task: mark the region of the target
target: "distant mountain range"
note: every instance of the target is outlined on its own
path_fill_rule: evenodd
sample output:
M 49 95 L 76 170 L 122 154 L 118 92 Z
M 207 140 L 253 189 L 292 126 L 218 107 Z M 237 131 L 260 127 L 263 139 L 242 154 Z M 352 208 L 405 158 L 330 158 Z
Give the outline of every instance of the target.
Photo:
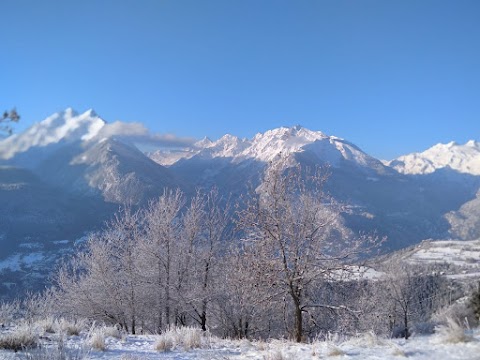
M 375 232 L 388 237 L 385 248 L 391 250 L 403 248 L 429 238 L 442 239 L 450 238 L 475 239 L 480 237 L 480 144 L 472 140 L 463 145 L 453 143 L 436 145 L 424 152 L 405 155 L 389 162 L 383 162 L 365 153 L 358 147 L 343 139 L 297 126 L 277 128 L 258 134 L 252 139 L 241 139 L 232 135 L 226 135 L 215 141 L 206 138 L 189 146 L 163 149 L 147 153 L 141 152 L 127 136 L 115 136 L 108 128 L 108 124 L 92 110 L 79 114 L 68 108 L 63 112 L 54 114 L 23 132 L 0 140 L 0 258 L 0 293 L 15 293 L 16 286 L 23 289 L 34 283 L 48 272 L 60 255 L 71 250 L 75 242 L 88 232 L 102 227 L 104 222 L 122 205 L 141 206 L 162 193 L 165 187 L 181 189 L 190 195 L 199 187 L 217 186 L 222 193 L 235 197 L 245 192 L 248 184 L 259 187 L 263 170 L 269 163 L 280 160 L 291 165 L 328 167 L 329 177 L 325 190 L 334 198 L 348 206 L 342 223 L 351 232 Z

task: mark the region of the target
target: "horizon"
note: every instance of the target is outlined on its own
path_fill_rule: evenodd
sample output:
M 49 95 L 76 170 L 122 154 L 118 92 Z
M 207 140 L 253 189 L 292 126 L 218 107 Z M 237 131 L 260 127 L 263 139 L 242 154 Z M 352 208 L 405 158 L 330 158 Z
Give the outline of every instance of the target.
M 418 2 L 368 0 L 360 2 L 340 1 L 306 1 L 298 4 L 285 1 L 244 1 L 240 2 L 206 1 L 114 1 L 69 3 L 59 0 L 41 1 L 21 0 L 0 3 L 0 10 L 7 15 L 3 22 L 5 56 L 0 61 L 4 81 L 2 111 L 16 107 L 22 118 L 13 131 L 20 132 L 56 112 L 72 107 L 81 112 L 93 107 L 105 121 L 140 122 L 154 134 L 201 139 L 206 136 L 215 140 L 227 133 L 247 139 L 271 129 L 298 124 L 306 128 L 345 139 L 376 158 L 388 160 L 413 152 L 421 152 L 438 143 L 465 143 L 469 140 L 480 140 L 480 69 L 478 62 L 480 55 L 480 24 L 477 19 L 480 3 L 470 0 L 459 2 L 426 0 Z
M 369 155 L 374 157 L 382 161 L 390 161 L 397 158 L 387 159 L 379 158 L 374 155 L 370 154 L 360 146 L 345 138 L 333 134 L 329 134 L 319 129 L 315 129 L 309 128 L 300 124 L 290 125 L 282 125 L 256 133 L 249 137 L 240 137 L 233 133 L 227 133 L 214 138 L 207 135 L 202 138 L 182 137 L 181 134 L 166 134 L 152 133 L 140 122 L 130 123 L 119 121 L 110 121 L 106 119 L 94 109 L 90 108 L 83 111 L 79 111 L 71 107 L 65 109 L 51 114 L 44 119 L 23 127 L 21 131 L 14 132 L 10 135 L 19 135 L 32 127 L 57 114 L 72 112 L 73 116 L 77 117 L 89 113 L 90 116 L 97 116 L 104 121 L 106 125 L 113 125 L 114 128 L 104 129 L 107 137 L 113 137 L 118 136 L 126 139 L 130 138 L 129 142 L 133 144 L 144 152 L 149 152 L 157 150 L 165 151 L 186 148 L 195 147 L 195 143 L 207 139 L 213 142 L 219 140 L 223 137 L 229 135 L 243 140 L 252 141 L 256 135 L 263 134 L 268 131 L 283 128 L 301 128 L 315 132 L 320 132 L 329 137 L 336 137 L 351 143 L 356 146 Z M 474 144 L 480 142 L 472 138 L 463 143 L 452 140 L 448 142 L 431 144 L 429 147 L 417 152 L 413 151 L 399 155 L 400 156 L 416 153 L 420 153 L 433 147 L 439 145 L 452 146 L 461 146 Z

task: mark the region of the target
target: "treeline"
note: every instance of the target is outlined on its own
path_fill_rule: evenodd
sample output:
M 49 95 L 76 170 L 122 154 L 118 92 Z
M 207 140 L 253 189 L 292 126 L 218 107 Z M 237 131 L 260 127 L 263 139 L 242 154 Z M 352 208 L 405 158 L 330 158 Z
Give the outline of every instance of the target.
M 233 203 L 214 190 L 206 192 L 199 191 L 189 201 L 181 191 L 169 190 L 142 210 L 123 209 L 104 231 L 91 235 L 84 248 L 59 270 L 55 278 L 55 287 L 48 293 L 56 313 L 118 325 L 132 334 L 143 332 L 160 333 L 173 326 L 196 325 L 224 337 L 288 337 L 300 341 L 334 332 L 349 334 L 372 330 L 381 334 L 409 336 L 413 325 L 428 322 L 433 313 L 459 296 L 441 275 L 404 265 L 398 265 L 386 272 L 391 275 L 370 279 L 363 273 L 368 269 L 363 263 L 381 241 L 373 236 L 355 236 L 342 226 L 339 207 L 321 191 L 325 180 L 321 174 L 296 167 L 286 171 L 279 165 L 272 165 L 266 171 L 261 187 Z

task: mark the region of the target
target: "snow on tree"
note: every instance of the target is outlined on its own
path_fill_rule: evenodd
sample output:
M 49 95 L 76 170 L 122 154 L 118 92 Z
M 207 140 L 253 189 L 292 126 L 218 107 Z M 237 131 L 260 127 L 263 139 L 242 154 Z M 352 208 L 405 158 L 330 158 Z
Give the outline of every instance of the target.
M 287 169 L 283 160 L 270 164 L 265 173 L 262 185 L 246 202 L 245 208 L 238 212 L 238 225 L 244 234 L 245 251 L 254 253 L 255 263 L 252 267 L 258 284 L 268 288 L 273 300 L 286 302 L 287 316 L 293 318 L 293 336 L 298 343 L 304 338 L 304 315 L 309 308 L 328 308 L 338 310 L 346 310 L 331 304 L 319 303 L 311 295 L 320 283 L 339 280 L 350 272 L 352 262 L 357 261 L 377 242 L 377 238 L 366 236 L 355 237 L 343 231 L 340 225 L 339 209 L 322 190 L 326 177 L 318 171 L 311 172 L 298 166 Z M 287 324 L 290 330 L 292 324 Z

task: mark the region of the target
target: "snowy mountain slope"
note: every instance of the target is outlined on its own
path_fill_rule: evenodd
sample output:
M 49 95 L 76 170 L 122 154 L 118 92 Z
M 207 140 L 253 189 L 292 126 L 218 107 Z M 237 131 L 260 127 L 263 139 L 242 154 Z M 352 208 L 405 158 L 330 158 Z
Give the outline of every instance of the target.
M 242 139 L 228 134 L 213 142 L 208 138 L 196 143 L 194 149 L 186 149 L 182 152 L 173 153 L 158 151 L 150 155 L 156 161 L 163 164 L 174 165 L 177 161 L 191 159 L 200 159 L 204 160 L 217 158 L 228 159 L 233 163 L 239 163 L 246 160 L 250 160 L 267 163 L 276 159 L 280 156 L 284 158 L 297 153 L 308 152 L 315 154 L 317 158 L 323 162 L 335 167 L 340 166 L 340 162 L 347 161 L 363 167 L 384 168 L 380 161 L 368 155 L 356 146 L 338 137 L 326 135 L 319 131 L 313 131 L 297 125 L 293 127 L 283 127 L 256 134 L 252 140 Z
M 465 203 L 456 211 L 448 212 L 445 216 L 450 224 L 450 233 L 452 237 L 464 239 L 475 239 L 480 238 L 480 191 L 475 198 Z
M 251 140 L 251 145 L 236 157 L 243 158 L 253 158 L 257 160 L 266 162 L 274 160 L 278 155 L 287 156 L 294 153 L 309 151 L 316 154 L 319 158 L 333 166 L 338 166 L 340 160 L 343 159 L 349 161 L 355 162 L 361 165 L 366 165 L 370 162 L 372 158 L 363 152 L 357 147 L 340 138 L 333 136 L 328 136 L 319 131 L 313 131 L 297 126 L 289 128 L 283 127 L 276 129 L 270 130 L 262 134 L 258 134 Z
M 106 202 L 123 204 L 127 202 L 133 204 L 148 200 L 152 196 L 159 195 L 165 186 L 172 187 L 180 186 L 181 181 L 174 181 L 169 171 L 152 161 L 135 147 L 115 139 L 119 131 L 136 130 L 135 125 L 128 127 L 128 124 L 118 122 L 109 125 L 92 110 L 79 114 L 70 108 L 62 112 L 56 113 L 35 124 L 22 133 L 10 137 L 0 142 L 0 157 L 7 164 L 30 169 L 46 183 L 75 194 L 93 197 L 101 195 Z
M 445 144 L 438 144 L 420 153 L 414 153 L 403 156 L 386 163 L 395 169 L 399 172 L 405 174 L 427 174 L 432 173 L 439 169 L 446 168 L 450 168 L 461 173 L 476 175 L 480 175 L 480 143 L 470 139 L 466 144 L 462 145 L 452 142 Z
M 114 209 L 105 210 L 103 204 L 95 199 L 88 199 L 65 192 L 44 182 L 29 170 L 10 167 L 0 167 L 0 264 L 9 259 L 12 265 L 7 267 L 0 265 L 0 298 L 17 296 L 27 289 L 33 290 L 41 288 L 44 284 L 60 255 L 60 246 L 52 241 L 62 239 L 75 239 L 83 235 L 85 231 L 99 229 Z M 24 267 L 21 263 L 29 260 L 41 260 L 44 266 L 40 272 L 37 268 Z M 41 257 L 34 255 L 42 253 Z M 47 258 L 52 260 L 47 263 Z M 67 245 L 72 248 L 72 244 Z
M 34 165 L 65 144 L 77 142 L 82 142 L 90 140 L 96 136 L 106 123 L 93 110 L 89 110 L 81 114 L 77 114 L 73 109 L 69 108 L 62 112 L 56 113 L 48 117 L 44 120 L 35 124 L 22 133 L 13 135 L 3 140 L 0 140 L 0 159 L 8 160 L 16 157 L 15 163 L 24 166 L 30 166 Z
M 406 155 L 387 163 L 390 166 L 400 173 L 410 176 L 423 188 L 425 193 L 429 193 L 435 198 L 437 205 L 444 213 L 444 217 L 449 225 L 449 236 L 456 238 L 471 240 L 480 237 L 480 213 L 478 209 L 480 204 L 479 192 L 480 188 L 480 143 L 472 140 L 462 145 L 452 142 L 445 144 L 438 144 L 421 153 L 414 153 Z
M 431 270 L 463 283 L 476 283 L 480 275 L 480 239 L 472 240 L 434 240 L 428 239 L 417 244 L 386 255 L 379 258 L 375 267 L 378 270 L 388 266 L 392 262 L 394 263 L 399 261 L 431 268 Z
M 251 140 L 241 140 L 230 135 L 208 144 L 194 156 L 181 159 L 168 167 L 176 176 L 199 187 L 215 185 L 225 194 L 239 194 L 246 191 L 246 185 L 259 186 L 264 168 L 272 161 L 282 160 L 289 166 L 297 164 L 312 168 L 317 166 L 326 167 L 330 176 L 324 189 L 336 200 L 349 206 L 350 211 L 344 215 L 346 222 L 351 229 L 370 232 L 376 229 L 380 234 L 389 236 L 388 248 L 395 249 L 403 247 L 427 237 L 445 235 L 448 230 L 448 223 L 443 217 L 444 211 L 449 211 L 462 204 L 456 198 L 453 200 L 438 196 L 436 192 L 425 191 L 416 181 L 386 166 L 380 161 L 370 156 L 354 145 L 340 138 L 296 126 L 289 128 L 283 127 L 258 134 Z
M 196 185 L 200 185 L 205 182 L 219 184 L 220 188 L 227 178 L 233 178 L 229 173 L 236 172 L 250 173 L 256 172 L 256 176 L 249 176 L 250 179 L 259 179 L 263 167 L 270 162 L 281 158 L 291 164 L 299 161 L 306 162 L 313 166 L 326 165 L 336 168 L 351 166 L 364 172 L 363 177 L 369 176 L 371 181 L 375 180 L 376 173 L 385 174 L 389 173 L 396 175 L 397 173 L 384 165 L 378 160 L 368 155 L 352 144 L 342 139 L 326 135 L 319 131 L 312 131 L 299 126 L 289 127 L 282 127 L 257 134 L 252 140 L 243 139 L 230 135 L 226 135 L 214 142 L 207 139 L 197 144 L 195 155 L 181 156 L 168 167 L 181 177 L 185 177 Z M 240 175 L 240 178 L 245 179 L 246 175 Z M 158 158 L 159 154 L 154 155 Z
M 181 181 L 175 179 L 169 170 L 156 163 L 147 157 L 135 147 L 114 139 L 106 139 L 97 143 L 90 144 L 86 147 L 76 143 L 55 153 L 43 162 L 36 170 L 42 177 L 47 182 L 66 189 L 77 194 L 82 194 L 90 196 L 101 195 L 106 202 L 121 204 L 129 203 L 133 205 L 142 203 L 155 196 L 159 196 L 165 187 L 175 188 L 182 185 Z

